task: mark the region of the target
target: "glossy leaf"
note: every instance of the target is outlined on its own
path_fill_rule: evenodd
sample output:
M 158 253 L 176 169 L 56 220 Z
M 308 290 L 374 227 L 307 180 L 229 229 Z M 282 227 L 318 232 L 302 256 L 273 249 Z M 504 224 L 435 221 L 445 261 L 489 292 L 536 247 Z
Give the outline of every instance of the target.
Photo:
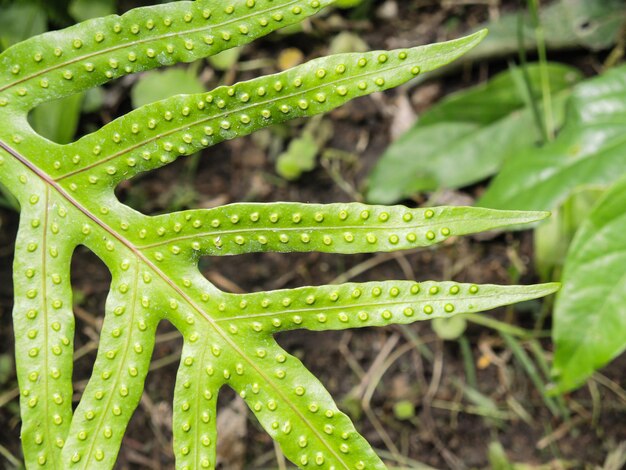
M 472 184 L 496 173 L 508 157 L 515 154 L 522 148 L 534 148 L 540 139 L 520 70 L 514 69 L 498 75 L 487 83 L 452 95 L 426 112 L 415 125 L 387 149 L 370 175 L 367 197 L 368 201 L 378 203 L 392 203 L 419 192 L 435 190 L 439 188 L 458 188 Z M 566 94 L 558 94 L 569 88 L 580 79 L 581 74 L 573 68 L 558 64 L 549 64 L 548 71 L 554 99 L 556 116 L 562 116 Z M 540 93 L 541 79 L 539 66 L 533 65 L 528 67 L 531 89 L 535 99 Z
M 565 200 L 576 187 L 592 185 L 610 185 L 626 172 L 626 95 L 626 65 L 607 71 L 603 76 L 584 82 L 576 87 L 568 105 L 565 125 L 555 141 L 539 149 L 525 149 L 508 159 L 501 172 L 478 203 L 483 206 L 503 209 L 510 208 L 529 210 L 548 210 L 557 206 Z
M 556 347 L 553 368 L 559 391 L 564 392 L 580 386 L 597 369 L 605 365 L 626 349 L 626 239 L 624 235 L 626 228 L 626 179 L 622 178 L 597 205 L 578 231 L 567 256 L 563 276 L 564 289 L 557 297 L 554 316 L 553 339 Z
M 150 217 L 136 212 L 115 199 L 114 186 L 142 172 L 160 167 L 183 155 L 287 119 L 325 112 L 351 99 L 395 86 L 449 62 L 476 45 L 485 33 L 451 42 L 398 51 L 342 55 L 320 59 L 275 76 L 265 77 L 198 95 L 182 95 L 147 105 L 68 145 L 53 144 L 28 126 L 27 113 L 34 105 L 77 93 L 128 73 L 206 56 L 305 18 L 331 1 L 239 0 L 227 3 L 197 0 L 135 10 L 123 16 L 99 19 L 20 43 L 0 56 L 0 181 L 20 202 L 21 216 L 14 270 L 17 371 L 21 394 L 22 440 L 27 468 L 112 469 L 126 428 L 141 396 L 159 321 L 167 319 L 181 332 L 184 342 L 173 407 L 173 428 L 177 469 L 216 468 L 216 400 L 221 385 L 228 385 L 241 395 L 288 458 L 303 468 L 383 469 L 384 464 L 337 406 L 321 383 L 274 341 L 273 333 L 300 328 L 322 330 L 404 323 L 463 312 L 475 312 L 553 293 L 559 286 L 480 286 L 452 283 L 383 281 L 378 283 L 300 288 L 296 290 L 239 295 L 223 293 L 202 276 L 196 263 L 203 255 L 233 255 L 255 251 L 322 251 L 348 253 L 397 250 L 434 244 L 452 236 L 544 219 L 545 213 L 504 212 L 465 208 L 415 209 L 358 205 L 243 204 Z M 87 387 L 73 411 L 72 370 L 74 326 L 69 268 L 72 254 L 78 245 L 84 245 L 104 261 L 112 275 L 97 356 Z
M 424 113 L 420 118 L 420 122 L 426 125 L 451 121 L 470 122 L 485 125 L 493 123 L 508 116 L 512 113 L 527 106 L 532 98 L 536 99 L 541 97 L 541 65 L 536 63 L 527 64 L 526 69 L 516 66 L 498 74 L 485 83 L 452 94 Z M 561 63 L 547 63 L 546 68 L 550 83 L 551 92 L 555 94 L 569 89 L 582 79 L 582 73 L 575 68 Z M 528 78 L 528 84 L 524 83 L 524 73 Z

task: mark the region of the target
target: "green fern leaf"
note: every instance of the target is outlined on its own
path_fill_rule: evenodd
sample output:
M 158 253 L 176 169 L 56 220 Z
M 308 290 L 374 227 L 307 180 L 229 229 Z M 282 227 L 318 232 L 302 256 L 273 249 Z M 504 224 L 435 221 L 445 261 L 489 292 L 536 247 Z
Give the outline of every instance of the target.
M 196 267 L 200 256 L 234 255 L 259 251 L 320 251 L 338 253 L 390 251 L 433 245 L 451 237 L 544 219 L 545 213 L 491 211 L 471 208 L 414 209 L 353 204 L 313 205 L 288 203 L 242 204 L 149 217 L 118 202 L 113 191 L 120 182 L 212 145 L 285 120 L 325 112 L 359 96 L 393 87 L 454 60 L 482 40 L 483 32 L 452 42 L 397 51 L 350 54 L 319 59 L 281 74 L 220 88 L 205 94 L 175 97 L 138 109 L 74 143 L 59 146 L 36 134 L 28 124 L 27 113 L 38 104 L 83 91 L 126 74 L 204 57 L 243 43 L 314 14 L 332 0 L 237 0 L 199 0 L 138 9 L 124 15 L 97 19 L 20 43 L 0 54 L 0 180 L 20 202 L 21 216 L 14 267 L 17 368 L 21 394 L 22 439 L 27 468 L 74 469 L 113 468 L 126 427 L 141 397 L 159 322 L 167 319 L 183 334 L 184 344 L 174 399 L 174 438 L 177 469 L 215 468 L 216 398 L 221 385 L 229 385 L 244 398 L 267 431 L 281 446 L 286 456 L 298 465 L 340 469 L 384 468 L 383 464 L 317 379 L 273 340 L 274 333 L 300 328 L 323 330 L 404 323 L 465 312 L 475 312 L 550 294 L 557 286 L 479 286 L 450 283 L 386 282 L 317 287 L 244 295 L 225 294 L 206 280 Z M 78 245 L 85 245 L 105 262 L 113 277 L 93 373 L 76 409 L 72 411 L 72 365 L 74 326 L 69 270 L 71 255 Z
M 0 103 L 11 103 L 17 108 L 33 107 L 42 102 L 71 95 L 129 74 L 183 62 L 189 62 L 216 54 L 224 50 L 246 44 L 277 29 L 299 22 L 330 4 L 334 0 L 234 0 L 227 2 L 208 0 L 174 2 L 156 7 L 137 8 L 121 16 L 115 15 L 94 19 L 66 29 L 37 36 L 11 47 L 0 57 L 0 66 L 4 73 L 0 74 Z

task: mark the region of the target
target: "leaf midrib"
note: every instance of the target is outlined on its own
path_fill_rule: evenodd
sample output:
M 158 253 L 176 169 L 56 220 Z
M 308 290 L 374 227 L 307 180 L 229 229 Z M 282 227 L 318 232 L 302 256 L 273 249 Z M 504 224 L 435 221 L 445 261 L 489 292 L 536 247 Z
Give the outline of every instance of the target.
M 126 361 L 132 340 L 132 337 L 134 321 L 137 311 L 137 298 L 139 267 L 139 263 L 137 262 L 135 266 L 135 272 L 133 276 L 133 285 L 132 290 L 133 294 L 132 301 L 132 312 L 129 323 L 130 326 L 123 352 L 121 359 L 120 364 L 124 364 Z M 123 368 L 121 366 L 115 375 L 115 380 L 108 397 L 102 413 L 100 414 L 98 423 L 94 435 L 99 436 L 107 414 L 110 408 L 121 377 Z M 97 439 L 91 439 L 85 462 L 86 464 L 90 463 L 92 454 L 94 450 L 94 445 Z
M 323 312 L 337 310 L 350 310 L 360 308 L 379 308 L 389 306 L 406 305 L 417 301 L 406 300 L 388 301 L 384 301 L 372 303 L 351 304 L 350 306 L 341 305 L 318 307 L 312 307 L 296 309 L 289 309 L 282 312 L 269 312 L 245 314 L 240 316 L 220 318 L 216 319 L 216 323 L 228 321 L 246 320 L 285 315 L 290 315 L 296 313 Z M 454 297 L 440 297 L 429 299 L 419 299 L 425 302 L 450 302 L 462 300 L 470 300 L 457 295 Z M 508 293 L 508 297 L 528 297 L 528 293 Z M 470 299 L 488 299 L 494 295 L 472 295 Z M 465 313 L 471 313 L 473 312 L 455 311 L 454 315 L 461 315 Z M 428 318 L 435 318 L 435 315 L 429 315 Z
M 196 410 L 194 428 L 194 454 L 195 458 L 194 465 L 198 465 L 200 457 L 200 447 L 199 443 L 200 437 L 200 405 L 202 395 L 201 390 L 203 383 L 202 378 L 202 368 L 198 368 L 196 375 L 196 380 L 195 409 Z M 202 348 L 201 360 L 200 364 L 204 364 L 208 347 L 209 349 L 208 342 L 205 342 Z M 216 420 L 215 415 L 212 419 Z
M 364 231 L 377 231 L 393 229 L 405 230 L 446 226 L 452 223 L 464 221 L 463 216 L 456 218 L 449 218 L 444 221 L 437 221 L 414 224 L 409 223 L 399 224 L 353 225 L 326 227 L 328 226 L 323 226 L 303 225 L 295 227 L 264 227 L 202 232 L 196 234 L 184 235 L 177 237 L 146 245 L 139 245 L 137 249 L 142 250 L 152 249 L 173 243 L 205 237 L 228 235 L 234 235 L 243 233 L 276 232 L 298 232 L 321 231 L 341 231 L 345 230 Z M 513 218 L 491 218 L 489 222 L 496 221 L 504 223 L 510 223 Z M 454 236 L 458 234 L 452 234 L 449 236 Z M 425 247 L 429 245 L 422 245 Z
M 190 307 L 202 316 L 222 339 L 232 347 L 234 351 L 248 363 L 282 399 L 302 421 L 335 458 L 346 470 L 350 468 L 339 454 L 331 447 L 323 437 L 283 392 L 255 362 L 233 341 L 227 335 L 212 317 L 207 314 L 193 299 L 178 286 L 160 269 L 129 241 L 116 232 L 104 222 L 92 214 L 46 173 L 34 165 L 26 158 L 13 148 L 0 139 L 0 147 L 19 161 L 47 184 L 53 188 L 73 206 L 127 248 L 133 252 L 137 259 L 142 261 L 185 301 Z
M 95 57 L 113 52 L 130 47 L 134 47 L 143 44 L 160 41 L 172 37 L 197 33 L 209 29 L 225 27 L 232 23 L 236 23 L 264 13 L 268 13 L 275 10 L 287 7 L 295 3 L 299 3 L 300 0 L 294 0 L 286 4 L 265 9 L 261 12 L 256 12 L 221 23 L 179 32 L 169 33 L 152 38 L 135 41 L 117 46 L 107 48 L 60 63 L 54 66 L 48 67 L 12 82 L 4 86 L 0 86 L 0 93 L 23 83 L 55 70 Z
M 40 375 L 45 376 L 44 389 L 46 394 L 48 396 L 49 387 L 49 380 L 47 371 L 49 370 L 49 337 L 48 330 L 49 326 L 48 317 L 49 313 L 48 304 L 47 271 L 47 260 L 48 252 L 45 248 L 47 245 L 47 237 L 48 233 L 50 194 L 49 187 L 46 185 L 45 200 L 45 211 L 43 225 L 42 246 L 43 246 L 41 259 L 42 267 L 42 286 L 44 318 L 44 343 L 45 347 L 44 360 L 44 369 L 45 373 Z M 50 397 L 45 396 L 45 419 L 46 445 L 49 449 L 53 449 L 53 444 L 50 429 Z M 56 459 L 52 458 L 52 465 L 55 470 L 57 466 Z M 56 454 L 52 451 L 52 456 Z

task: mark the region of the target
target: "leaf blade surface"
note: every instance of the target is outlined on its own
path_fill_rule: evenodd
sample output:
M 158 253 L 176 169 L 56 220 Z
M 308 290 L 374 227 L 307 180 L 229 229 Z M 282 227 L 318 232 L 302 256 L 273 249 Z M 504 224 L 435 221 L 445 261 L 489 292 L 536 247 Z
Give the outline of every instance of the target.
M 404 134 L 385 151 L 369 176 L 367 201 L 377 203 L 392 203 L 420 192 L 442 189 L 455 189 L 478 182 L 496 173 L 508 158 L 516 155 L 523 148 L 534 148 L 541 137 L 535 124 L 530 102 L 540 95 L 541 78 L 539 65 L 532 64 L 526 69 L 530 90 L 525 89 L 520 69 L 512 69 L 497 75 L 489 82 L 451 95 L 424 113 L 413 127 Z M 580 79 L 580 73 L 573 68 L 555 63 L 547 66 L 557 116 L 562 117 L 569 88 Z
M 512 207 L 529 210 L 549 210 L 565 200 L 576 187 L 591 185 L 610 185 L 626 172 L 626 159 L 622 157 L 626 148 L 626 67 L 622 66 L 611 70 L 602 76 L 585 82 L 576 88 L 570 100 L 565 126 L 555 141 L 540 149 L 526 149 L 511 157 L 478 203 L 482 206 L 503 209 Z
M 605 365 L 626 349 L 626 269 L 626 243 L 623 235 L 626 228 L 626 180 L 623 178 L 615 184 L 596 206 L 577 233 L 566 258 L 563 276 L 564 289 L 557 297 L 554 315 L 553 339 L 556 347 L 553 370 L 560 393 L 579 387 L 595 370 Z

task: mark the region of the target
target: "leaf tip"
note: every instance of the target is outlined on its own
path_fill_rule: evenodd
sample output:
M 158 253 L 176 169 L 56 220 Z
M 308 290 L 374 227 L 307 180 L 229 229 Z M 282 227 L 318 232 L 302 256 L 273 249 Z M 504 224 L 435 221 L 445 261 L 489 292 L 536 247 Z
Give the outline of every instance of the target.
M 478 31 L 474 34 L 477 36 L 477 41 L 480 42 L 489 34 L 489 32 L 488 28 L 483 28 Z
M 536 284 L 527 286 L 529 290 L 528 293 L 530 294 L 527 300 L 543 298 L 556 293 L 561 290 L 562 284 L 558 282 L 551 282 L 549 283 Z
M 520 215 L 520 219 L 523 219 L 523 224 L 525 225 L 529 224 L 533 224 L 544 221 L 552 216 L 552 212 L 548 211 L 511 211 L 516 212 Z
M 562 286 L 562 283 L 558 282 L 552 282 L 550 283 L 541 284 L 541 285 L 546 293 L 546 295 L 550 295 L 556 293 L 561 290 Z
M 570 392 L 572 392 L 584 385 L 585 381 L 592 375 L 592 372 L 580 374 L 579 376 L 572 377 L 567 371 L 557 365 L 553 365 L 551 372 L 550 370 L 551 381 L 546 386 L 546 395 L 549 397 L 556 397 L 563 396 Z
M 483 28 L 473 33 L 468 35 L 464 38 L 467 42 L 467 49 L 472 49 L 479 45 L 485 38 L 489 33 L 488 28 Z
M 537 214 L 537 221 L 544 220 L 551 217 L 552 216 L 552 212 L 550 211 L 538 211 Z

